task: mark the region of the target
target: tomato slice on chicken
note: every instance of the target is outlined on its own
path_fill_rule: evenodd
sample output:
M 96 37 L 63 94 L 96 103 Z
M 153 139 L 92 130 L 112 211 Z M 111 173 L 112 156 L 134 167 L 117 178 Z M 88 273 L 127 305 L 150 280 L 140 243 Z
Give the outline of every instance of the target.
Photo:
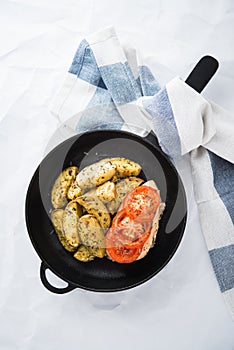
M 126 214 L 126 210 L 125 208 L 117 214 L 113 220 L 112 226 L 109 230 L 105 238 L 105 243 L 106 251 L 109 257 L 113 260 L 120 263 L 130 263 L 134 261 L 138 258 L 141 253 L 143 247 L 150 234 L 150 230 L 151 228 L 149 223 L 144 223 L 136 222 Z
M 119 246 L 119 247 L 108 248 L 107 251 L 108 256 L 114 261 L 120 263 L 131 263 L 137 260 L 137 259 L 141 252 L 141 249 L 139 248 L 131 248 L 123 246 Z
M 115 228 L 110 228 L 105 238 L 105 243 L 107 255 L 114 261 L 120 263 L 131 263 L 137 260 L 137 259 L 141 253 L 143 246 L 142 241 L 141 243 L 140 241 L 138 245 L 131 242 L 126 243 L 126 236 L 124 240 L 123 241 L 122 230 L 123 229 Z
M 105 238 L 105 243 L 107 255 L 113 260 L 119 263 L 130 263 L 136 260 L 140 255 L 145 243 L 151 234 L 152 221 L 155 215 L 156 211 L 160 204 L 160 198 L 159 191 L 149 186 L 141 186 L 136 188 L 127 194 L 123 202 L 123 209 L 118 212 L 112 221 L 112 225 Z
M 140 248 L 142 250 L 143 247 L 145 243 L 149 237 L 151 232 L 151 229 L 148 229 L 148 231 L 144 232 L 140 237 L 133 241 L 128 244 L 127 242 L 125 245 L 125 247 L 130 248 Z
M 127 194 L 123 202 L 123 206 L 126 210 L 126 214 L 133 219 L 139 221 L 144 222 L 148 222 L 153 220 L 156 211 L 160 204 L 160 198 L 159 191 L 151 187 L 147 186 L 139 186 Z
M 121 234 L 119 230 L 119 234 L 122 238 L 124 243 L 130 243 L 135 240 L 142 236 L 143 233 L 148 230 L 150 226 L 149 222 L 136 222 L 138 221 L 132 219 L 127 213 L 127 209 L 125 208 L 118 212 L 113 220 L 112 224 L 112 228 L 117 228 L 121 230 Z

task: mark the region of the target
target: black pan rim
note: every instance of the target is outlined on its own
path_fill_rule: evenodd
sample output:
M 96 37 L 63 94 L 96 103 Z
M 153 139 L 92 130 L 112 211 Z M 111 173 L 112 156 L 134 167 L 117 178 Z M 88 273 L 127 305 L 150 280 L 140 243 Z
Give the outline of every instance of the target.
M 25 217 L 26 225 L 29 237 L 34 248 L 42 263 L 46 264 L 46 268 L 50 269 L 55 275 L 75 288 L 79 288 L 85 290 L 95 292 L 103 292 L 105 293 L 118 292 L 134 288 L 146 282 L 159 273 L 169 262 L 175 254 L 179 246 L 184 235 L 185 228 L 187 220 L 187 203 L 185 190 L 183 184 L 177 171 L 175 167 L 168 157 L 167 157 L 157 145 L 155 145 L 145 138 L 128 131 L 108 129 L 99 129 L 95 130 L 89 131 L 75 135 L 63 141 L 53 148 L 42 160 L 34 172 L 27 189 L 25 204 Z M 38 175 L 41 164 L 67 142 L 71 142 L 71 145 L 73 139 L 77 141 L 79 137 L 84 136 L 90 134 L 99 133 L 103 132 L 114 133 L 118 132 L 124 135 L 127 135 L 144 142 L 156 148 L 159 153 L 164 157 L 173 169 L 178 176 L 178 178 L 182 186 L 182 194 L 186 209 L 186 212 L 184 216 L 181 221 L 182 225 L 181 232 L 173 251 L 170 255 L 160 267 L 156 271 L 140 281 L 123 287 L 115 288 L 95 288 L 84 286 L 84 285 L 72 282 L 66 278 L 53 268 L 42 255 L 34 241 L 32 231 L 30 227 L 29 220 L 29 209 L 28 211 L 30 193 L 35 180 Z

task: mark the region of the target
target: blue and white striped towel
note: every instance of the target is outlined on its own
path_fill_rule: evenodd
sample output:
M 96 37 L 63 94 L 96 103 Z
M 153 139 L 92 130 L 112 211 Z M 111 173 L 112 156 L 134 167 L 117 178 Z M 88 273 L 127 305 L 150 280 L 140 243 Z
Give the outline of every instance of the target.
M 212 264 L 221 290 L 234 318 L 234 195 L 234 117 L 214 103 L 209 102 L 178 78 L 173 79 L 162 91 L 148 67 L 139 64 L 139 58 L 134 49 L 121 47 L 114 29 L 110 27 L 94 34 L 82 41 L 76 53 L 64 85 L 56 97 L 52 106 L 52 112 L 57 115 L 60 121 L 71 126 L 78 132 L 100 128 L 115 128 L 135 131 L 144 135 L 153 129 L 164 152 L 173 158 L 190 152 L 193 175 L 195 194 L 199 210 L 203 232 L 206 240 Z
M 93 34 L 82 41 L 75 55 L 67 77 L 62 88 L 56 97 L 52 104 L 52 112 L 58 116 L 60 121 L 76 129 L 77 132 L 105 127 L 109 128 L 128 129 L 128 124 L 134 124 L 136 128 L 144 130 L 144 134 L 147 135 L 151 129 L 150 123 L 145 116 L 142 119 L 142 112 L 136 102 L 140 100 L 143 96 L 152 96 L 160 90 L 159 86 L 148 67 L 139 64 L 140 58 L 137 54 L 136 50 L 128 47 L 122 48 L 119 42 L 114 29 L 109 27 Z M 82 115 L 76 115 L 82 111 Z M 93 117 L 95 114 L 95 121 Z
M 202 228 L 206 241 L 212 265 L 225 300 L 229 307 L 234 319 L 234 198 L 234 116 L 215 104 L 207 101 L 199 94 L 179 79 L 175 78 L 169 83 L 149 101 L 142 102 L 144 106 L 152 117 L 153 129 L 156 133 L 161 147 L 170 157 L 175 157 L 190 153 L 195 196 L 199 211 Z

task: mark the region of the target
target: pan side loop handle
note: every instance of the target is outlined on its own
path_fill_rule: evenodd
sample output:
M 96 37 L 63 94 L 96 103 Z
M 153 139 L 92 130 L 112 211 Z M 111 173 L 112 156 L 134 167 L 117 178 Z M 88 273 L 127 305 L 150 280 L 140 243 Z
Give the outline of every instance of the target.
M 69 292 L 75 289 L 77 287 L 67 282 L 68 284 L 68 286 L 62 288 L 58 288 L 51 285 L 47 279 L 46 274 L 46 270 L 50 268 L 43 262 L 41 264 L 40 271 L 40 275 L 41 281 L 46 288 L 50 291 L 57 294 L 64 294 Z

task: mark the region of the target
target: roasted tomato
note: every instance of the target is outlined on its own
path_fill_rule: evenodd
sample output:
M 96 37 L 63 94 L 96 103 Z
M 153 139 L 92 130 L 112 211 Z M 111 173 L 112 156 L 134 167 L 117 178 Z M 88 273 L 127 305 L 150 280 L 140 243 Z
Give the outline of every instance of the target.
M 123 202 L 123 209 L 118 212 L 112 221 L 112 225 L 105 238 L 105 243 L 107 255 L 113 260 L 119 263 L 130 263 L 137 260 L 141 253 L 145 243 L 149 237 L 151 232 L 153 218 L 160 203 L 160 198 L 159 191 L 149 186 L 141 186 L 134 189 L 127 194 Z
M 125 237 L 123 238 L 121 229 L 111 228 L 108 232 L 105 238 L 106 251 L 108 256 L 114 261 L 121 263 L 130 263 L 137 260 L 142 251 L 144 244 L 148 238 L 150 234 L 150 229 L 146 232 L 140 237 L 134 241 L 126 242 Z
M 138 222 L 134 220 L 126 214 L 126 207 L 115 216 L 113 221 L 112 226 L 109 230 L 105 238 L 105 243 L 106 251 L 109 257 L 113 260 L 120 263 L 130 263 L 136 260 L 141 253 L 143 247 L 150 234 L 150 230 L 151 228 L 149 222 Z
M 108 256 L 114 261 L 120 263 L 131 263 L 137 260 L 137 259 L 141 252 L 141 249 L 139 248 L 131 248 L 123 246 L 118 246 L 120 247 L 116 247 L 108 248 L 107 251 Z
M 125 243 L 129 244 L 129 243 L 133 242 L 140 237 L 148 230 L 150 226 L 149 222 L 139 222 L 133 219 L 127 213 L 127 208 L 125 208 L 118 212 L 113 220 L 112 224 L 112 228 L 118 229 L 118 235 L 121 236 L 122 242 Z
M 151 187 L 145 186 L 141 186 L 134 189 L 128 193 L 123 202 L 123 206 L 126 210 L 126 214 L 133 219 L 140 222 L 149 222 L 153 220 L 156 211 L 159 206 L 160 202 L 160 196 L 158 190 Z

